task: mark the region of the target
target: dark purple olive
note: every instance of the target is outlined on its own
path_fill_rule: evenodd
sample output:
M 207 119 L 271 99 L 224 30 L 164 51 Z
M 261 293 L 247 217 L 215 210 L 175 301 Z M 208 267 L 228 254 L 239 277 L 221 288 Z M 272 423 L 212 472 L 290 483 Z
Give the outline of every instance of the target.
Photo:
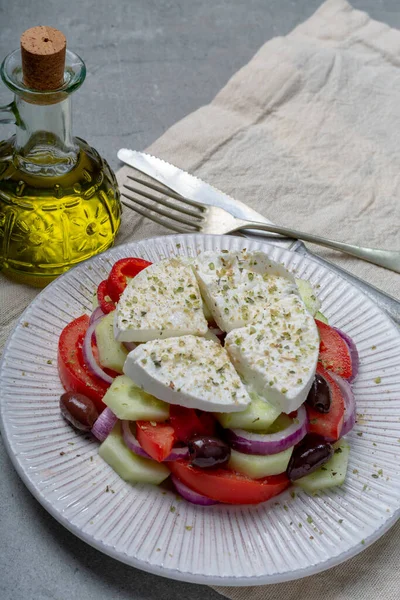
M 188 443 L 189 452 L 191 464 L 201 468 L 209 468 L 211 467 L 222 466 L 228 463 L 231 451 L 229 446 L 219 438 L 204 436 L 191 439 Z
M 94 423 L 97 419 L 99 415 L 97 409 L 92 400 L 82 394 L 73 392 L 66 392 L 60 396 L 60 409 L 63 417 L 77 429 L 83 431 L 88 431 L 92 429 Z
M 318 374 L 316 374 L 311 388 L 306 400 L 307 404 L 316 410 L 321 413 L 328 413 L 330 409 L 331 405 L 331 393 L 329 385 L 325 378 Z
M 317 434 L 312 433 L 307 435 L 303 439 L 294 449 L 288 465 L 287 472 L 288 477 L 293 481 L 298 479 L 313 472 L 325 463 L 332 457 L 333 453 L 332 445 L 321 436 Z

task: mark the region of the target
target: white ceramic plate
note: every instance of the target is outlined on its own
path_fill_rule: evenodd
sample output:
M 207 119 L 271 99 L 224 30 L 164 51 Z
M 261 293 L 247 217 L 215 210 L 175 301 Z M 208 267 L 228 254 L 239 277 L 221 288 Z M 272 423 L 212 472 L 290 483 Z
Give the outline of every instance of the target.
M 160 237 L 115 248 L 75 268 L 51 284 L 32 302 L 19 321 L 6 346 L 0 374 L 1 413 L 4 439 L 15 468 L 31 492 L 54 517 L 79 537 L 108 555 L 141 569 L 167 577 L 200 583 L 233 586 L 281 582 L 317 573 L 348 559 L 379 538 L 397 520 L 400 504 L 400 331 L 369 299 L 341 278 L 308 258 L 271 246 L 247 239 L 223 236 L 188 235 Z M 318 288 L 323 310 L 333 325 L 343 328 L 356 341 L 361 357 L 360 374 L 354 386 L 358 407 L 358 424 L 349 437 L 351 453 L 348 475 L 345 485 L 314 497 L 291 489 L 269 502 L 255 507 L 231 506 L 198 507 L 177 499 L 174 493 L 152 486 L 126 484 L 97 456 L 97 442 L 75 432 L 60 416 L 58 401 L 62 389 L 57 372 L 57 343 L 60 332 L 67 323 L 84 312 L 90 313 L 93 292 L 100 281 L 105 278 L 115 260 L 127 256 L 139 256 L 154 262 L 171 255 L 194 255 L 202 249 L 261 249 Z

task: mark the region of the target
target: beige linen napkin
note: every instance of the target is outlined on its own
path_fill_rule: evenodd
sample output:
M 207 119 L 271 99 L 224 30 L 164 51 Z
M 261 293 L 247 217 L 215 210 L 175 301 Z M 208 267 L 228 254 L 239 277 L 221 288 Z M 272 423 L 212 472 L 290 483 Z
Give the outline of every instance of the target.
M 364 245 L 400 249 L 398 232 L 400 213 L 400 32 L 372 20 L 365 13 L 355 10 L 344 0 L 328 0 L 311 18 L 287 36 L 273 39 L 264 45 L 250 62 L 232 78 L 211 104 L 198 110 L 175 125 L 147 150 L 195 174 L 261 212 L 274 222 Z M 358 600 L 397 600 L 400 564 L 397 548 L 400 529 L 398 524 L 382 540 L 356 558 L 326 573 L 296 582 L 257 588 L 218 588 L 219 592 L 231 598 L 251 600 L 265 599 Z M 4 343 L 16 319 L 38 291 L 0 279 L 0 349 Z M 336 253 L 314 247 L 317 252 L 398 298 L 400 294 L 400 275 Z M 118 243 L 169 232 L 125 210 Z M 122 168 L 117 175 L 121 184 L 124 180 L 128 169 Z

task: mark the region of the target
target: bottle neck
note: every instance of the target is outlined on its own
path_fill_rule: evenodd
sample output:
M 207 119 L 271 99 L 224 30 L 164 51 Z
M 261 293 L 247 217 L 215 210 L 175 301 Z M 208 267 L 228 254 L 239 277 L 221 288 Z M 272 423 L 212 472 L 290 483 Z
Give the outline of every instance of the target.
M 47 176 L 60 176 L 70 171 L 76 164 L 78 157 L 78 148 L 72 135 L 71 96 L 67 97 L 61 101 L 53 104 L 36 104 L 28 102 L 17 96 L 16 105 L 18 113 L 16 137 L 15 142 L 16 155 L 20 168 L 32 174 Z

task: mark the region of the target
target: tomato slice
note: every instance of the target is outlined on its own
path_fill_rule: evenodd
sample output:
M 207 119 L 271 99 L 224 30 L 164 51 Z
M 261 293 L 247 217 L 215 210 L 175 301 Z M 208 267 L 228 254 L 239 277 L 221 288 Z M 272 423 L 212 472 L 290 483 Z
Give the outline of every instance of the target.
M 266 501 L 284 491 L 290 483 L 286 473 L 255 480 L 243 475 L 222 468 L 212 469 L 202 469 L 195 467 L 185 460 L 168 462 L 168 466 L 173 474 L 192 490 L 217 501 L 229 504 L 257 504 Z
M 151 265 L 152 263 L 140 258 L 124 258 L 119 260 L 114 264 L 108 277 L 107 284 L 109 295 L 114 302 L 118 302 L 121 295 L 127 284 L 127 278 L 133 278 L 142 270 Z
M 99 305 L 104 313 L 107 314 L 115 310 L 115 302 L 111 300 L 110 296 L 109 296 L 107 280 L 103 280 L 99 285 L 97 291 L 97 297 Z
M 208 413 L 197 411 L 194 409 L 176 405 L 170 405 L 170 423 L 174 430 L 176 439 L 182 442 L 187 443 L 189 440 L 197 435 L 214 435 L 216 423 L 214 417 Z
M 348 346 L 338 332 L 328 325 L 316 319 L 315 321 L 318 328 L 320 338 L 319 361 L 323 366 L 326 369 L 333 372 L 346 379 L 350 378 L 352 374 L 352 368 L 350 352 Z
M 89 325 L 89 316 L 83 315 L 67 325 L 63 330 L 60 336 L 58 346 L 58 369 L 61 382 L 65 390 L 78 392 L 83 394 L 92 399 L 100 412 L 105 408 L 102 399 L 109 386 L 109 384 L 92 374 L 86 366 L 84 361 L 82 348 L 84 337 Z
M 340 389 L 338 385 L 319 362 L 316 371 L 326 379 L 330 387 L 331 393 L 331 406 L 329 412 L 324 414 L 317 411 L 306 404 L 305 405 L 309 419 L 309 432 L 320 434 L 328 441 L 337 441 L 340 437 L 344 418 L 345 406 L 344 400 Z
M 174 429 L 168 423 L 155 423 L 147 421 L 136 421 L 136 433 L 137 439 L 144 450 L 156 461 L 161 462 L 171 453 L 175 440 Z

